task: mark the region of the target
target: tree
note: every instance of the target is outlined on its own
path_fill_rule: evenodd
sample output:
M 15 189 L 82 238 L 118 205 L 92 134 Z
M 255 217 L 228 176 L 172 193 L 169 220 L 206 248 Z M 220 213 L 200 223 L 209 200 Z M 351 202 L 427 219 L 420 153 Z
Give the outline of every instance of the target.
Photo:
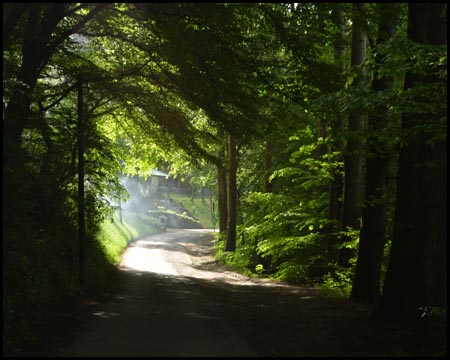
M 225 234 L 227 229 L 228 217 L 227 194 L 227 185 L 226 168 L 221 162 L 217 166 L 217 172 L 218 194 L 218 200 L 219 222 L 219 233 Z M 225 162 L 225 150 L 221 147 L 219 151 L 219 159 L 223 159 L 223 162 Z
M 394 218 L 394 229 L 390 257 L 378 313 L 384 316 L 414 318 L 417 314 L 418 308 L 425 306 L 447 307 L 447 175 L 446 154 L 447 148 L 445 106 L 440 100 L 446 91 L 446 75 L 441 75 L 441 69 L 445 64 L 447 23 L 446 4 L 425 4 L 411 3 L 409 7 L 408 24 L 408 38 L 411 42 L 410 61 L 413 61 L 406 76 L 404 85 L 405 91 L 413 101 L 406 104 L 402 119 L 402 132 L 408 135 L 407 141 L 401 149 L 399 158 L 396 207 Z M 432 51 L 433 47 L 441 50 L 436 52 Z
M 360 217 L 361 213 L 360 202 L 362 179 L 362 173 L 363 157 L 362 144 L 364 129 L 364 121 L 365 117 L 363 112 L 359 107 L 350 112 L 348 124 L 348 134 L 344 164 L 345 168 L 344 187 L 344 192 L 342 226 L 343 231 L 347 231 L 350 229 L 359 230 L 360 226 Z M 364 68 L 362 65 L 366 56 L 366 45 L 364 3 L 353 4 L 352 20 L 353 22 L 351 56 L 351 66 L 356 70 L 356 75 L 353 81 L 353 86 L 361 89 L 365 87 L 366 83 L 366 76 Z M 352 250 L 345 246 L 345 242 L 349 240 L 348 236 L 344 236 L 338 256 L 338 264 L 345 267 L 348 266 L 348 262 L 352 254 Z
M 6 140 L 4 144 L 4 161 L 8 162 L 13 158 L 13 154 L 19 150 L 22 132 L 25 127 L 33 126 L 31 119 L 30 108 L 33 93 L 38 77 L 54 53 L 70 35 L 77 31 L 97 14 L 101 10 L 108 4 L 95 4 L 86 16 L 77 16 L 77 11 L 84 8 L 89 8 L 90 4 L 72 5 L 61 3 L 54 4 L 28 4 L 25 10 L 23 4 L 7 4 L 7 20 L 6 25 L 7 29 L 12 31 L 4 33 L 4 37 L 7 41 L 6 46 L 13 40 L 21 43 L 22 62 L 16 76 L 15 84 L 4 115 L 4 132 Z M 21 28 L 21 33 L 17 35 L 13 24 L 17 24 L 22 16 L 24 24 Z M 65 17 L 69 19 L 69 27 L 64 28 L 60 25 Z
M 389 111 L 404 111 L 403 130 L 395 137 L 405 142 L 400 157 L 396 226 L 388 274 L 383 295 L 387 310 L 394 311 L 408 301 L 411 309 L 422 304 L 443 304 L 441 264 L 446 264 L 445 254 L 446 206 L 441 197 L 446 193 L 446 140 L 445 109 L 446 48 L 431 46 L 442 41 L 437 30 L 443 5 L 411 5 L 412 43 L 398 37 L 395 48 L 390 42 L 393 12 L 379 11 L 379 35 L 370 50 L 378 52 L 364 61 L 366 29 L 371 36 L 373 20 L 362 10 L 397 8 L 392 4 L 369 5 L 359 4 L 294 3 L 242 4 L 137 3 L 87 4 L 4 4 L 4 251 L 5 255 L 4 310 L 9 338 L 27 337 L 28 320 L 46 317 L 32 311 L 49 307 L 64 295 L 78 292 L 76 259 L 77 205 L 84 208 L 86 239 L 92 246 L 86 249 L 86 288 L 95 287 L 96 268 L 91 256 L 105 251 L 96 241 L 100 225 L 114 210 L 112 203 L 126 195 L 117 174 L 137 175 L 163 162 L 172 173 L 196 176 L 197 184 L 218 183 L 219 230 L 229 259 L 242 260 L 250 270 L 271 274 L 288 281 L 320 283 L 330 281 L 337 257 L 336 248 L 340 245 L 339 263 L 346 266 L 354 252 L 345 250 L 347 237 L 339 245 L 335 237 L 342 225 L 358 230 L 362 158 L 367 154 L 363 224 L 353 299 L 376 299 L 379 286 L 379 264 L 383 246 L 385 178 L 392 137 L 386 130 Z M 82 72 L 84 81 L 84 143 L 77 160 L 77 79 Z M 353 5 L 353 59 L 351 68 L 346 70 L 346 14 Z M 404 68 L 409 69 L 404 92 L 389 92 L 391 72 L 402 73 Z M 343 148 L 347 139 L 345 213 L 341 216 Z M 428 300 L 404 300 L 414 296 L 413 283 L 406 275 L 412 273 Z M 375 58 L 373 89 L 366 88 L 362 74 Z M 367 150 L 361 146 L 363 115 L 368 110 Z M 404 51 L 410 59 L 396 67 L 389 63 L 404 57 Z M 430 21 L 420 25 L 421 13 Z M 415 226 L 415 230 L 404 230 L 401 225 Z M 211 168 L 217 169 L 217 180 L 213 179 Z M 350 112 L 348 128 L 343 120 Z M 77 196 L 77 181 L 80 186 L 80 200 Z M 199 175 L 196 169 L 208 170 Z
M 366 154 L 367 152 L 365 182 L 365 192 L 362 210 L 362 225 L 359 244 L 357 261 L 351 295 L 351 299 L 359 301 L 376 302 L 381 295 L 380 281 L 384 247 L 386 236 L 386 200 L 389 165 L 393 150 L 387 137 L 389 125 L 389 111 L 386 103 L 380 103 L 375 106 L 368 119 L 367 139 Z M 399 16 L 400 4 L 377 4 L 379 20 L 377 42 L 374 48 L 375 54 L 375 69 L 372 84 L 372 91 L 377 94 L 391 90 L 393 85 L 393 77 L 386 73 L 382 73 L 383 62 L 387 55 L 380 50 L 376 46 L 380 47 L 387 43 L 395 34 Z
M 228 163 L 227 202 L 228 212 L 227 219 L 227 223 L 226 238 L 225 251 L 235 251 L 236 247 L 236 230 L 237 208 L 237 197 L 236 178 L 237 166 L 238 168 L 237 159 L 237 149 L 236 138 L 230 133 L 228 143 Z
M 208 116 L 211 126 L 218 128 L 219 133 L 230 133 L 228 155 L 226 203 L 224 187 L 223 164 L 216 160 L 218 168 L 219 204 L 219 228 L 222 232 L 226 220 L 227 232 L 226 251 L 234 251 L 236 240 L 236 174 L 237 168 L 235 141 L 245 142 L 259 134 L 265 122 L 261 115 L 260 97 L 257 91 L 260 81 L 253 73 L 259 69 L 259 63 L 249 56 L 252 49 L 261 45 L 260 39 L 254 40 L 255 34 L 254 25 L 250 22 L 245 22 L 241 25 L 240 21 L 251 17 L 256 8 L 252 6 L 243 6 L 239 5 L 232 7 L 226 4 L 210 4 L 199 9 L 195 4 L 160 4 L 147 6 L 148 16 L 157 19 L 157 32 L 170 46 L 162 47 L 160 51 L 164 59 L 178 67 L 180 71 L 170 76 L 171 88 L 182 98 L 191 105 L 203 109 Z M 228 211 L 224 214 L 225 204 Z
M 329 222 L 327 230 L 327 237 L 328 245 L 327 247 L 328 261 L 335 262 L 337 257 L 335 247 L 338 242 L 341 229 L 342 213 L 343 177 L 342 171 L 336 169 L 332 175 L 332 179 L 329 186 L 329 194 L 328 217 Z M 343 75 L 346 67 L 345 56 L 346 52 L 345 35 L 345 27 L 344 25 L 345 15 L 342 4 L 337 3 L 332 10 L 332 19 L 336 29 L 333 43 L 334 47 L 334 61 L 340 69 L 340 73 Z M 331 153 L 335 152 L 342 153 L 343 151 L 342 137 L 343 131 L 343 122 L 342 115 L 336 111 L 331 116 L 330 132 L 331 142 L 329 152 Z M 340 89 L 343 85 L 341 80 L 338 85 Z

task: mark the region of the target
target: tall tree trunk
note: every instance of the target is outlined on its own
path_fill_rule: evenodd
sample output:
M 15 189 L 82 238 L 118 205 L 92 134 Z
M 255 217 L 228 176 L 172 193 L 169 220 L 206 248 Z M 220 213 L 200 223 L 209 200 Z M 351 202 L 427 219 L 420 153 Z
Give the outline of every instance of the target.
M 226 171 L 224 165 L 218 165 L 217 168 L 218 192 L 218 202 L 219 224 L 219 233 L 226 233 L 228 213 L 227 198 L 227 184 Z M 223 149 L 221 149 L 219 155 L 219 159 L 225 160 L 225 153 Z
M 231 133 L 229 137 L 228 150 L 228 187 L 227 191 L 228 197 L 228 217 L 226 238 L 226 242 L 225 251 L 235 251 L 236 247 L 236 230 L 237 208 L 237 194 L 236 183 L 237 161 L 236 139 Z
M 396 209 L 394 219 L 394 227 L 390 258 L 378 314 L 388 317 L 401 317 L 412 318 L 417 316 L 417 308 L 425 305 L 447 307 L 447 165 L 446 161 L 447 147 L 447 138 L 431 141 L 436 133 L 430 130 L 435 126 L 439 127 L 440 120 L 446 113 L 423 114 L 411 112 L 402 114 L 402 128 L 406 132 L 415 134 L 400 151 L 398 175 Z M 446 45 L 447 18 L 444 3 L 409 3 L 408 39 L 420 44 Z M 405 79 L 405 89 L 411 89 L 416 85 L 437 83 L 441 80 L 435 75 L 420 75 L 408 73 Z M 429 94 L 423 94 L 423 98 L 417 95 L 415 101 L 430 102 Z
M 389 113 L 386 105 L 380 103 L 370 115 L 368 121 L 368 132 L 364 204 L 362 211 L 362 225 L 359 244 L 358 257 L 351 295 L 352 300 L 367 302 L 376 302 L 381 295 L 380 281 L 386 230 L 386 201 L 387 181 L 390 159 L 393 151 L 389 148 L 388 141 L 384 140 L 389 124 Z M 381 44 L 389 40 L 395 34 L 399 16 L 400 4 L 378 3 L 379 19 L 377 43 Z M 392 89 L 394 79 L 390 76 L 384 76 L 375 70 L 372 86 L 373 92 L 380 92 Z M 386 55 L 377 51 L 375 58 L 376 66 L 381 66 Z
M 328 216 L 329 224 L 327 227 L 327 256 L 329 262 L 335 262 L 337 257 L 335 248 L 338 241 L 338 234 L 341 229 L 342 210 L 343 178 L 341 171 L 337 169 L 332 174 L 333 178 L 330 182 L 329 189 L 329 195 Z M 344 13 L 342 9 L 342 4 L 335 4 L 332 13 L 332 19 L 337 28 L 337 33 L 334 42 L 334 61 L 339 67 L 342 76 L 345 70 L 345 63 L 344 59 L 346 51 L 345 43 L 344 20 Z M 330 134 L 332 141 L 329 151 L 330 153 L 337 152 L 341 153 L 343 148 L 341 137 L 343 125 L 341 114 L 337 114 L 331 119 Z M 337 88 L 342 88 L 342 81 L 337 81 Z
M 360 228 L 360 222 L 361 208 L 360 203 L 363 159 L 362 152 L 362 140 L 364 129 L 364 116 L 360 110 L 353 110 L 349 115 L 347 147 L 344 161 L 345 169 L 343 210 L 342 228 L 345 230 L 349 228 L 357 230 Z M 364 62 L 366 53 L 366 37 L 364 31 L 365 14 L 364 13 L 364 3 L 353 3 L 353 22 L 352 43 L 351 66 L 359 66 Z M 347 267 L 349 259 L 353 256 L 354 252 L 346 247 L 340 249 L 338 256 L 338 265 Z M 366 80 L 365 72 L 363 69 L 354 80 L 353 85 L 357 87 L 364 87 Z M 344 236 L 341 243 L 344 243 L 350 240 L 348 237 Z
M 346 66 L 345 58 L 346 50 L 345 29 L 344 12 L 342 8 L 342 4 L 335 3 L 332 12 L 332 20 L 337 28 L 336 36 L 334 40 L 334 61 L 340 68 L 341 73 L 343 74 L 345 70 Z

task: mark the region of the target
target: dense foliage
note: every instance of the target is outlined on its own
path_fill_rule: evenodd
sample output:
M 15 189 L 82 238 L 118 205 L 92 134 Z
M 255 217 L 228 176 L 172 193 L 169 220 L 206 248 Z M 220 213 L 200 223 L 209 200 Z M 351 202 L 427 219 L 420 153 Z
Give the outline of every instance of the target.
M 161 168 L 191 184 L 193 207 L 194 193 L 201 190 L 202 204 L 196 210 L 204 223 L 208 220 L 222 232 L 216 243 L 217 257 L 250 274 L 334 289 L 356 301 L 382 305 L 377 311 L 385 316 L 415 317 L 414 311 L 430 307 L 446 317 L 446 109 L 447 57 L 445 4 L 397 4 L 281 3 L 238 4 L 152 3 L 52 3 L 43 4 L 3 3 L 3 132 L 4 146 L 3 175 L 4 345 L 15 352 L 23 339 L 35 336 L 33 326 L 43 320 L 45 312 L 60 299 L 107 285 L 112 269 L 129 240 L 156 230 L 156 222 L 139 212 L 119 221 L 117 209 L 129 196 L 120 180 L 123 176 L 147 178 L 151 169 Z M 84 203 L 86 242 L 79 243 L 80 205 Z M 79 198 L 79 177 L 84 175 L 84 198 Z M 204 210 L 206 205 L 215 206 L 213 215 Z M 86 261 L 79 258 L 86 251 Z

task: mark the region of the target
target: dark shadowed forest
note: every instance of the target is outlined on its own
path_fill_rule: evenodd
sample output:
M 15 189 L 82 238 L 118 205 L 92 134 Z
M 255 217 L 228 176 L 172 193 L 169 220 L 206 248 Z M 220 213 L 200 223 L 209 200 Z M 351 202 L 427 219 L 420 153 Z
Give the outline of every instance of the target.
M 439 3 L 3 3 L 3 356 L 22 355 L 46 339 L 40 330 L 54 310 L 79 297 L 97 297 L 115 288 L 121 255 L 133 241 L 174 228 L 216 229 L 212 243 L 216 262 L 248 277 L 313 288 L 326 296 L 366 308 L 372 319 L 401 323 L 417 332 L 417 340 L 426 345 L 422 353 L 402 348 L 403 355 L 447 356 L 447 4 Z M 286 311 L 297 311 L 293 304 Z

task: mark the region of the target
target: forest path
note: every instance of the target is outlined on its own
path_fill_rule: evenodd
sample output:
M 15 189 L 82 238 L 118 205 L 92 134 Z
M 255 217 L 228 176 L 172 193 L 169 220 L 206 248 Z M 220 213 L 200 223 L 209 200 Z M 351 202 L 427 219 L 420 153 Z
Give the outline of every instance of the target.
M 213 260 L 211 244 L 211 230 L 169 230 L 165 233 L 135 241 L 125 252 L 120 265 L 120 288 L 105 304 L 95 306 L 68 343 L 54 352 L 59 356 L 316 356 L 391 356 L 399 349 L 398 330 L 390 324 L 379 320 L 371 319 L 365 311 L 345 302 L 325 298 L 314 288 L 292 286 L 265 279 L 251 279 L 228 270 Z

